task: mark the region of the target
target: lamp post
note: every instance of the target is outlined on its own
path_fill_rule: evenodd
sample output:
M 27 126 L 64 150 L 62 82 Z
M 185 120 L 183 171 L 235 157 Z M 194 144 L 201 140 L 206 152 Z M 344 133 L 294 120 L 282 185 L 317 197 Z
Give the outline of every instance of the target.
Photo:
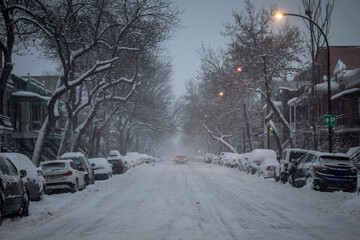
M 280 19 L 284 16 L 293 16 L 302 18 L 307 20 L 316 26 L 323 36 L 326 44 L 327 50 L 327 71 L 328 91 L 327 98 L 328 108 L 328 115 L 331 115 L 332 111 L 331 106 L 331 92 L 330 65 L 330 50 L 328 41 L 326 35 L 318 24 L 309 18 L 298 14 L 286 13 L 282 13 L 278 12 L 276 15 L 277 18 Z M 332 152 L 333 145 L 332 142 L 332 137 L 333 133 L 331 124 L 328 127 L 328 144 L 329 152 Z

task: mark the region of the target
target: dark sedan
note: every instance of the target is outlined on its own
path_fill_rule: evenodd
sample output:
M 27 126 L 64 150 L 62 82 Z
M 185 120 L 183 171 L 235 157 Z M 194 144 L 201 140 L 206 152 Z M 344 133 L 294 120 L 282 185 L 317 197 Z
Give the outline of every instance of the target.
M 323 153 L 321 152 L 311 151 L 293 163 L 289 172 L 290 177 L 289 181 L 295 186 L 300 187 L 307 185 L 316 190 L 343 190 L 353 192 L 357 187 L 357 170 L 345 154 Z

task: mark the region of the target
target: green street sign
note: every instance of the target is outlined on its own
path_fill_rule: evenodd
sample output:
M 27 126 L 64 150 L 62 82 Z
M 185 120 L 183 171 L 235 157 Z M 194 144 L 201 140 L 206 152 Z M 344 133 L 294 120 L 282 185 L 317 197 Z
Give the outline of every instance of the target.
M 325 126 L 332 125 L 337 125 L 337 122 L 336 115 L 324 115 L 324 124 Z

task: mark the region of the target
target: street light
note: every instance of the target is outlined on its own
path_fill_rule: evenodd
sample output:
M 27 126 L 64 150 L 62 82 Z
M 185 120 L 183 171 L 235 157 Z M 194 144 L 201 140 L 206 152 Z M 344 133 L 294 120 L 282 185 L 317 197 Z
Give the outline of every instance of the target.
M 220 90 L 219 95 L 221 98 L 224 94 L 224 92 L 222 91 L 221 92 Z
M 285 16 L 293 16 L 302 18 L 307 20 L 316 26 L 323 36 L 326 43 L 327 51 L 327 70 L 328 90 L 328 94 L 327 98 L 328 106 L 328 115 L 331 115 L 332 111 L 331 106 L 331 88 L 330 83 L 331 85 L 330 72 L 330 50 L 327 38 L 325 34 L 319 25 L 315 22 L 309 18 L 306 17 L 298 14 L 286 13 L 277 12 L 275 16 L 277 19 L 281 19 Z M 332 135 L 333 135 L 332 131 L 332 127 L 330 124 L 328 127 L 328 144 L 329 152 L 332 152 Z

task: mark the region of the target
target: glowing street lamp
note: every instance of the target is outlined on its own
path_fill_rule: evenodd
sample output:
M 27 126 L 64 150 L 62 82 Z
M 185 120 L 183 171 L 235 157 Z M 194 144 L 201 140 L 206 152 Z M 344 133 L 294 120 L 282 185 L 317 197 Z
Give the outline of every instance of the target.
M 281 19 L 285 16 L 293 16 L 302 18 L 307 20 L 316 26 L 323 36 L 326 44 L 327 50 L 327 70 L 328 90 L 327 99 L 328 105 L 328 115 L 331 115 L 332 111 L 331 106 L 331 92 L 330 65 L 330 50 L 328 41 L 326 35 L 318 24 L 309 18 L 306 17 L 298 14 L 286 13 L 278 12 L 274 15 L 277 19 Z M 328 144 L 329 152 L 332 152 L 332 135 L 333 135 L 332 131 L 332 127 L 330 124 L 328 127 Z
M 238 67 L 237 70 L 237 72 L 242 72 L 242 68 L 240 67 Z
M 222 91 L 221 92 L 220 90 L 219 95 L 221 98 L 224 94 L 224 92 Z

